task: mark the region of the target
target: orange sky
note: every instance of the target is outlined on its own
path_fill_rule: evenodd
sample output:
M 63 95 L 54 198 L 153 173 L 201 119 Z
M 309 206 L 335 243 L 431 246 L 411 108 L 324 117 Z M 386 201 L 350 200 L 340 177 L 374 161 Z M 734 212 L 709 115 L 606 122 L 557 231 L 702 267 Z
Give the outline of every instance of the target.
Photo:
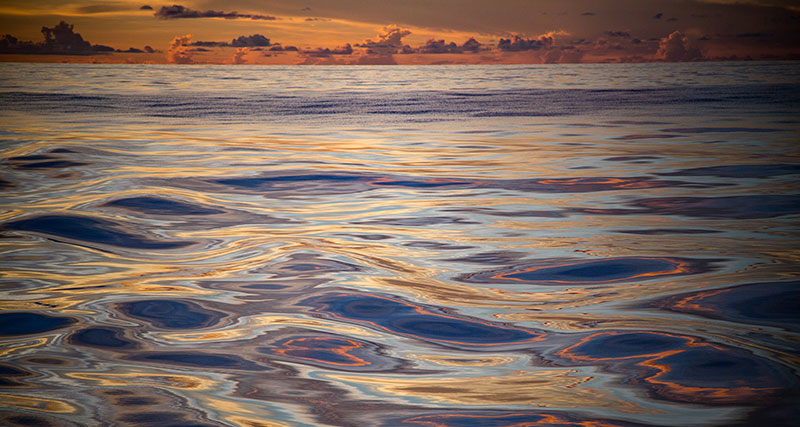
M 154 3 L 149 0 L 70 1 L 44 0 L 4 0 L 0 8 L 0 26 L 11 38 L 0 39 L 0 61 L 143 62 L 278 64 L 396 64 L 619 62 L 720 60 L 729 59 L 800 59 L 800 0 L 754 0 L 749 2 L 680 0 L 507 0 L 502 2 L 482 0 L 200 0 Z M 123 52 L 109 52 L 89 47 L 79 49 L 58 41 L 45 47 L 42 27 L 53 28 L 63 20 L 92 45 L 104 45 Z

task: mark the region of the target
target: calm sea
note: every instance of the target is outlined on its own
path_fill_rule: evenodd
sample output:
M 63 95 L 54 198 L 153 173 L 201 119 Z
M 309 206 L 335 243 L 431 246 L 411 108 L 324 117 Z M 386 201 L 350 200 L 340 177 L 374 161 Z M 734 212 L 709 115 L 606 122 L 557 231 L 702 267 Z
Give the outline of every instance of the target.
M 800 414 L 800 228 L 800 62 L 620 65 L 364 67 L 306 67 L 0 64 L 0 132 L 2 156 L 0 227 L 0 425 L 271 426 L 640 426 L 797 425 Z

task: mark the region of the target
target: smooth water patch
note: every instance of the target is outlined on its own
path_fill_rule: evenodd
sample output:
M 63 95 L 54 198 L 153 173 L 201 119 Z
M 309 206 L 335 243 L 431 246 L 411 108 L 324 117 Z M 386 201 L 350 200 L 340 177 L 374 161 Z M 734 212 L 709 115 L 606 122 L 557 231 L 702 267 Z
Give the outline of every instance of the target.
M 145 321 L 155 327 L 169 329 L 194 329 L 213 326 L 223 317 L 224 313 L 206 309 L 195 303 L 190 302 L 161 299 L 159 300 L 141 300 L 116 304 L 116 308 L 127 316 Z
M 76 323 L 76 319 L 69 317 L 53 316 L 29 312 L 7 312 L 5 313 L 0 313 L 0 336 L 18 336 L 39 334 L 64 328 Z
M 123 330 L 118 328 L 98 327 L 93 327 L 80 330 L 70 335 L 69 340 L 73 344 L 77 345 L 101 348 L 108 348 L 117 350 L 124 349 L 134 349 L 140 346 L 138 343 L 128 339 L 123 336 Z
M 650 305 L 663 309 L 705 317 L 727 320 L 744 324 L 769 325 L 796 331 L 800 330 L 800 282 L 794 281 L 787 282 L 754 283 L 725 288 L 686 293 L 672 296 L 668 298 L 654 302 Z
M 181 241 L 159 240 L 142 235 L 135 234 L 127 229 L 136 229 L 131 225 L 125 225 L 121 223 L 104 219 L 73 215 L 60 215 L 52 214 L 25 218 L 3 224 L 3 228 L 10 230 L 34 232 L 84 242 L 134 249 L 160 250 L 179 249 L 193 244 L 193 242 Z
M 174 200 L 150 196 L 141 196 L 139 197 L 132 197 L 114 200 L 106 203 L 102 206 L 120 207 L 146 214 L 155 215 L 172 215 L 176 216 L 191 215 L 211 215 L 224 213 L 225 211 L 218 209 L 210 208 L 195 204 Z
M 715 260 L 673 258 L 624 257 L 595 260 L 556 260 L 552 262 L 540 261 L 533 265 L 519 265 L 496 270 L 465 274 L 457 278 L 465 282 L 486 283 L 507 283 L 549 285 L 590 285 L 631 282 L 659 279 L 673 276 L 697 274 L 713 271 Z
M 545 336 L 541 333 L 518 328 L 441 313 L 433 308 L 379 295 L 363 294 L 331 294 L 311 298 L 303 301 L 304 305 L 315 307 L 314 311 L 325 313 L 342 320 L 355 322 L 404 336 L 458 347 L 489 346 L 498 346 L 538 341 Z

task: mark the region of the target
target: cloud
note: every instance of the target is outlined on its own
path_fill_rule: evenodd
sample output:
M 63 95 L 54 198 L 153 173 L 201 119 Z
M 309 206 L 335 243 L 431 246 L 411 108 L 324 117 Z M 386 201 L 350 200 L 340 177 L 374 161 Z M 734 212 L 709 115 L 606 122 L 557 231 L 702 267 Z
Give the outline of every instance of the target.
M 510 52 L 533 50 L 537 50 L 551 47 L 553 43 L 553 38 L 551 34 L 545 34 L 547 35 L 542 35 L 535 39 L 526 39 L 518 35 L 515 35 L 508 39 L 501 38 L 498 43 L 497 48 L 503 51 Z
M 369 39 L 357 46 L 367 48 L 367 53 L 381 55 L 390 55 L 398 52 L 403 47 L 402 38 L 411 34 L 411 31 L 395 26 L 384 27 L 383 32 L 377 35 L 379 41 L 373 41 Z
M 174 38 L 171 43 L 167 55 L 167 59 L 169 63 L 178 64 L 192 64 L 193 62 L 192 57 L 193 53 L 189 47 L 191 44 L 191 33 L 184 36 Z
M 115 50 L 118 53 L 144 53 L 144 50 L 139 49 L 132 47 L 128 48 L 130 49 L 124 50 L 119 49 Z
M 296 52 L 300 50 L 297 47 L 293 46 L 283 46 L 279 44 L 273 44 L 275 45 L 271 46 L 269 50 L 273 52 L 287 52 L 289 51 Z
M 261 46 L 263 47 L 270 46 L 270 39 L 260 34 L 255 34 L 248 36 L 241 36 L 237 38 L 232 40 L 231 46 L 236 47 L 257 47 Z
M 463 51 L 477 52 L 481 49 L 482 45 L 482 44 L 477 41 L 477 40 L 473 38 L 469 38 L 462 46 Z
M 161 19 L 175 19 L 198 18 L 214 18 L 237 19 L 268 20 L 276 20 L 277 18 L 273 16 L 254 14 L 241 14 L 237 12 L 227 12 L 210 10 L 204 11 L 199 11 L 188 8 L 181 5 L 174 5 L 170 6 L 163 6 L 153 15 Z
M 129 10 L 131 6 L 119 4 L 95 4 L 93 5 L 87 5 L 78 7 L 74 10 L 80 14 L 96 14 L 108 12 L 112 12 L 125 10 Z
M 247 64 L 247 62 L 245 58 L 244 57 L 251 52 L 249 47 L 240 47 L 242 48 L 237 48 L 233 56 L 232 61 L 233 64 Z
M 429 54 L 436 54 L 459 53 L 470 52 L 474 53 L 479 51 L 483 45 L 474 38 L 471 38 L 459 45 L 454 42 L 446 43 L 445 40 L 440 40 L 430 39 L 423 45 L 416 48 L 413 48 L 407 45 L 402 48 L 401 53 L 408 54 L 412 53 Z
M 152 10 L 154 9 L 150 6 L 148 5 L 144 5 L 139 8 L 141 10 Z
M 264 47 L 271 46 L 271 42 L 270 39 L 260 34 L 254 34 L 249 36 L 240 36 L 230 42 L 214 41 L 200 41 L 192 42 L 190 46 L 213 47 Z
M 596 13 L 592 12 L 585 12 L 581 13 L 581 16 L 596 16 Z
M 73 30 L 74 26 L 61 20 L 58 24 L 51 28 L 42 26 L 41 31 L 45 40 L 41 42 L 23 41 L 9 34 L 0 37 L 0 53 L 33 54 L 87 55 L 99 53 L 113 52 L 115 50 L 109 46 L 99 45 L 93 45 Z
M 630 38 L 631 36 L 629 32 L 625 31 L 605 31 L 604 33 L 606 36 L 613 37 Z
M 354 51 L 351 45 L 349 43 L 345 45 L 334 48 L 336 49 L 322 48 L 317 48 L 312 50 L 308 50 L 301 52 L 305 55 L 317 57 L 328 57 L 332 55 L 351 55 Z
M 679 31 L 675 31 L 668 36 L 660 40 L 657 53 L 657 57 L 666 61 L 671 62 L 697 61 L 704 59 L 702 52 L 696 47 L 694 42 L 684 35 Z
M 443 40 L 439 40 L 429 39 L 425 45 L 419 47 L 418 50 L 419 53 L 433 54 L 450 53 L 461 53 L 462 51 L 458 45 L 453 42 L 447 43 Z

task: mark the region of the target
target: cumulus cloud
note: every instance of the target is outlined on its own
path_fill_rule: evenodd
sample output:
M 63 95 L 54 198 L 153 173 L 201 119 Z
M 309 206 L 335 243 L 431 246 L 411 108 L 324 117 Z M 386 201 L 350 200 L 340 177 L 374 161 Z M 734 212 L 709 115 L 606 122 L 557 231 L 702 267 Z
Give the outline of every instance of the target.
M 300 50 L 297 47 L 293 46 L 283 46 L 279 44 L 275 43 L 277 44 L 272 45 L 269 50 L 273 52 L 296 52 Z
M 99 45 L 93 45 L 87 41 L 78 33 L 74 32 L 74 26 L 63 21 L 53 27 L 42 27 L 41 30 L 45 40 L 41 42 L 23 41 L 9 34 L 0 37 L 0 53 L 35 54 L 87 55 L 99 53 L 113 52 L 115 50 L 109 46 Z
M 189 64 L 193 63 L 192 57 L 193 53 L 190 47 L 192 35 L 188 34 L 184 36 L 174 38 L 171 43 L 167 55 L 167 59 L 169 63 L 180 64 Z
M 232 61 L 233 64 L 247 64 L 247 60 L 245 58 L 246 55 L 250 53 L 251 49 L 248 47 L 240 47 L 242 48 L 237 48 L 233 56 Z
M 461 53 L 462 51 L 458 45 L 453 42 L 447 43 L 443 40 L 439 40 L 429 39 L 425 45 L 419 47 L 418 50 L 419 53 L 433 54 L 450 53 Z
M 660 40 L 657 53 L 657 57 L 669 62 L 695 61 L 704 59 L 702 53 L 692 40 L 679 31 L 675 31 L 668 36 Z
M 334 48 L 336 49 L 324 48 L 317 48 L 312 50 L 308 50 L 301 52 L 305 55 L 317 57 L 328 57 L 332 55 L 351 55 L 354 51 L 351 45 L 349 43 L 345 45 Z
M 369 39 L 357 46 L 367 48 L 367 53 L 381 55 L 390 55 L 398 52 L 403 47 L 402 38 L 411 34 L 409 30 L 394 26 L 388 26 L 383 29 L 383 32 L 377 35 L 379 41 L 373 41 Z
M 249 36 L 240 36 L 230 42 L 216 41 L 198 41 L 190 43 L 192 46 L 211 47 L 264 47 L 271 46 L 271 42 L 270 39 L 260 34 L 254 34 Z
M 459 45 L 454 42 L 446 43 L 445 40 L 440 40 L 430 39 L 423 45 L 416 48 L 407 45 L 403 47 L 400 53 L 408 54 L 412 53 L 431 54 L 461 53 L 468 52 L 477 52 L 481 49 L 482 44 L 473 38 L 471 38 Z
M 532 50 L 537 50 L 551 47 L 554 40 L 552 34 L 546 34 L 534 39 L 526 39 L 518 35 L 515 35 L 508 39 L 501 38 L 498 43 L 497 48 L 503 51 L 512 52 Z
M 210 10 L 204 11 L 199 11 L 188 8 L 181 5 L 174 5 L 170 6 L 162 6 L 154 15 L 161 19 L 175 19 L 198 18 L 214 18 L 237 19 L 268 20 L 276 20 L 277 18 L 273 16 L 254 14 L 241 14 L 237 12 L 227 12 Z
M 248 36 L 241 36 L 237 38 L 232 40 L 231 46 L 236 47 L 263 47 L 270 46 L 270 39 L 260 34 L 255 34 Z
M 403 38 L 411 34 L 409 30 L 394 25 L 385 27 L 382 32 L 377 35 L 378 40 L 374 41 L 369 38 L 360 44 L 354 46 L 365 48 L 364 53 L 356 60 L 356 64 L 369 65 L 393 65 L 398 63 L 394 58 L 394 54 L 404 50 Z

